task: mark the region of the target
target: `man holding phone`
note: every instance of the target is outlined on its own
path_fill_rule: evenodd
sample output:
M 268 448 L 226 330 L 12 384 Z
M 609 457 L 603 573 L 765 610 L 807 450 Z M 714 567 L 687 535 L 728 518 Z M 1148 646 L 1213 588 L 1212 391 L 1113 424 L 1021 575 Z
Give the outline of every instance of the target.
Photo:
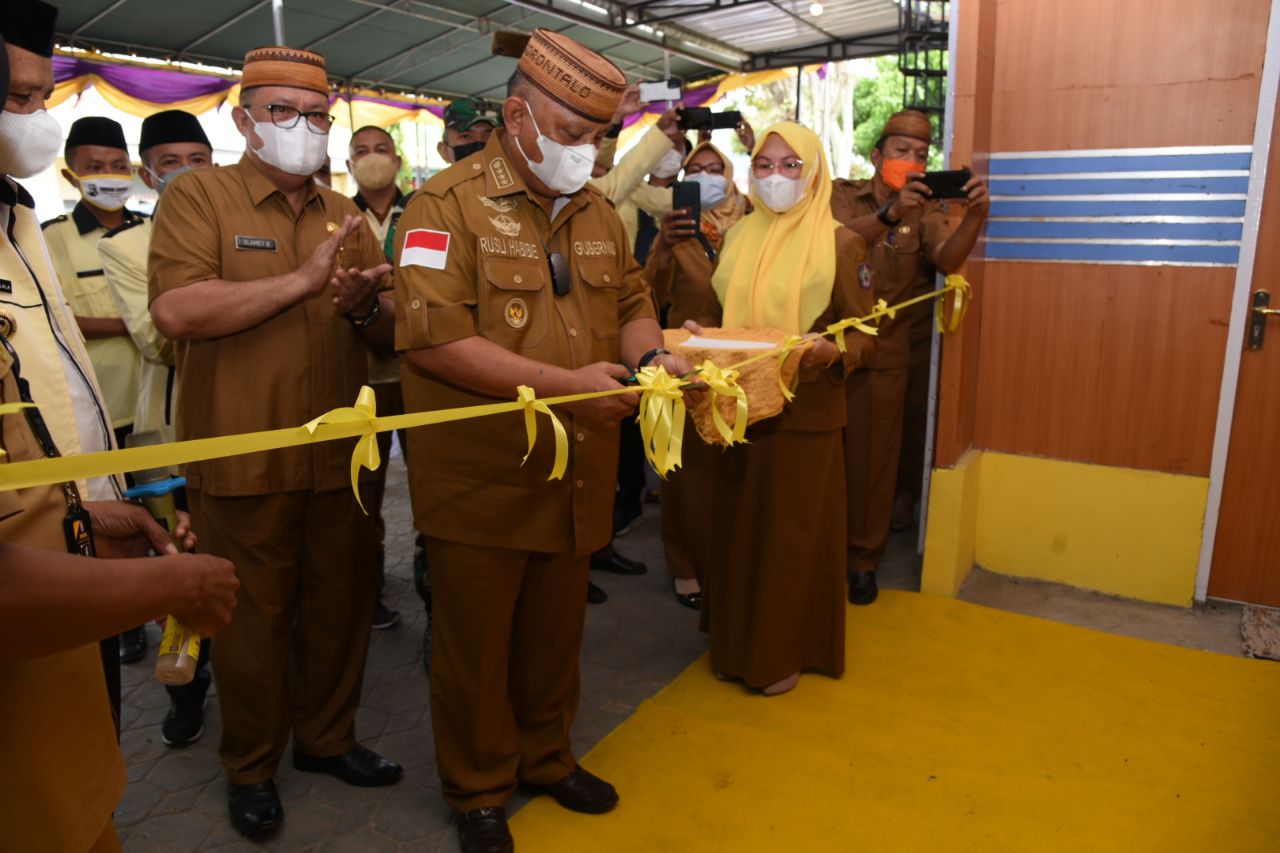
M 975 175 L 959 183 L 954 195 L 966 211 L 954 230 L 938 202 L 956 177 L 925 178 L 931 131 L 927 114 L 905 109 L 889 117 L 869 157 L 876 171 L 870 180 L 834 182 L 831 212 L 838 221 L 860 234 L 871 248 L 870 262 L 862 268 L 861 283 L 891 305 L 909 298 L 914 290 L 931 290 L 936 272 L 950 273 L 961 266 L 979 237 L 990 205 L 985 183 Z M 849 601 L 857 605 L 871 604 L 878 594 L 875 572 L 883 557 L 890 530 L 903 429 L 903 416 L 911 354 L 912 317 L 928 309 L 919 307 L 881 322 L 876 348 L 864 369 L 856 371 L 847 381 L 846 478 L 849 495 Z

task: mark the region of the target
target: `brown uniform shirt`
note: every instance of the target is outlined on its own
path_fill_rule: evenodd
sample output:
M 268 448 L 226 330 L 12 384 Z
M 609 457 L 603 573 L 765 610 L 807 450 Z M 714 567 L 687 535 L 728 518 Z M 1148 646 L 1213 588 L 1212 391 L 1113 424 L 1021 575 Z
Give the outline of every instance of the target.
M 177 432 L 181 440 L 298 426 L 331 409 L 352 405 L 367 377 L 367 348 L 353 325 L 337 313 L 326 292 L 292 306 L 248 330 L 214 339 L 176 343 L 176 363 L 183 391 L 178 403 Z M 293 272 L 328 235 L 327 223 L 340 224 L 347 215 L 361 216 L 352 200 L 313 184 L 299 213 L 247 157 L 234 166 L 188 173 L 167 187 L 157 210 L 149 258 L 149 289 L 152 302 L 160 293 L 206 280 L 246 281 Z M 349 461 L 354 441 L 331 442 L 187 464 L 185 473 L 192 487 L 211 495 L 234 496 L 301 490 L 325 491 L 350 487 Z M 384 261 L 382 250 L 364 223 L 345 242 L 339 261 L 345 267 L 371 268 Z
M 624 227 L 605 198 L 589 187 L 567 198 L 552 221 L 530 195 L 501 149 L 502 130 L 497 130 L 485 149 L 439 174 L 413 197 L 400 221 L 396 239 L 397 350 L 423 349 L 478 335 L 524 357 L 573 369 L 598 361 L 620 362 L 619 329 L 632 320 L 655 317 L 649 290 L 629 248 Z M 522 413 L 513 413 L 410 430 L 411 481 L 416 526 L 427 535 L 458 542 L 544 552 L 589 553 L 609 542 L 619 428 L 587 423 L 561 407 L 555 411 L 569 433 L 570 461 L 563 480 L 547 482 L 555 448 L 550 423 L 540 414 L 538 443 L 525 466 L 519 464 L 527 446 Z M 485 404 L 494 401 L 403 363 L 402 382 L 407 411 Z M 572 269 L 572 287 L 566 296 L 554 294 L 548 252 L 563 253 Z M 428 247 L 441 245 L 447 233 L 447 250 L 431 254 Z M 508 400 L 517 396 L 514 382 Z
M 931 259 L 934 249 L 945 241 L 952 231 L 938 203 L 929 203 L 920 211 L 914 212 L 870 246 L 869 282 L 864 275 L 863 286 L 871 285 L 876 299 L 884 299 L 890 305 L 910 299 L 924 265 L 932 269 Z M 932 306 L 926 304 L 910 308 L 895 319 L 882 321 L 876 348 L 867 366 L 872 369 L 906 368 L 910 361 L 911 319 L 914 313 L 932 311 Z M 834 182 L 831 205 L 834 217 L 847 226 L 856 218 L 876 213 L 880 205 L 876 202 L 871 180 L 854 181 L 839 179 Z
M 700 310 L 714 297 L 711 281 L 715 265 L 700 242 L 690 238 L 675 245 L 666 264 L 656 263 L 656 252 L 651 251 L 645 269 L 645 274 L 653 289 L 656 303 L 660 308 L 669 306 L 665 327 L 672 329 L 681 328 L 685 321 L 695 318 Z M 718 253 L 722 240 L 711 245 Z M 655 240 L 661 240 L 660 234 Z

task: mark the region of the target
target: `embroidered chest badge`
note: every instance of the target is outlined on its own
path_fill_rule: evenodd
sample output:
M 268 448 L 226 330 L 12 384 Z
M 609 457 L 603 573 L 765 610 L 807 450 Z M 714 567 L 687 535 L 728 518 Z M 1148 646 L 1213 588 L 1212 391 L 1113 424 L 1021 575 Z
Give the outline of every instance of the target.
M 529 318 L 528 307 L 522 298 L 512 298 L 506 304 L 504 311 L 504 316 L 508 325 L 515 329 L 521 329 L 526 326 Z
M 872 274 L 870 266 L 866 264 L 859 265 L 858 276 L 860 286 L 864 289 L 870 289 L 872 285 Z
M 522 228 L 522 223 L 514 219 L 505 213 L 500 214 L 489 218 L 490 223 L 501 235 L 514 238 L 520 235 Z
M 484 196 L 478 196 L 483 205 L 500 213 L 509 213 L 515 211 L 518 205 L 516 199 L 512 198 L 502 198 L 494 199 Z

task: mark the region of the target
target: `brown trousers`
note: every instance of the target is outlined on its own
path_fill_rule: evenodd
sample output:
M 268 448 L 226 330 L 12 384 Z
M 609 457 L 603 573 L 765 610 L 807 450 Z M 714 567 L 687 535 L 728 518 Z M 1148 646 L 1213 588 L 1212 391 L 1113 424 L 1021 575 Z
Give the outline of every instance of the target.
M 344 753 L 355 746 L 354 726 L 370 636 L 375 577 L 368 569 L 374 559 L 373 525 L 347 490 L 320 493 L 299 491 L 247 497 L 216 497 L 189 491 L 190 510 L 204 551 L 234 561 L 241 585 L 231 623 L 218 634 L 211 659 L 218 687 L 222 734 L 219 754 L 230 781 L 244 785 L 272 779 L 292 728 L 296 750 L 323 758 Z
M 845 431 L 845 458 L 848 501 L 848 569 L 858 571 L 875 571 L 882 560 L 890 530 L 901 447 L 908 368 L 856 370 L 846 381 L 848 419 Z
M 583 629 L 589 558 L 467 545 L 427 537 L 433 599 L 430 695 L 435 748 L 444 799 L 458 812 L 503 805 L 521 782 L 544 786 L 558 781 L 577 768 L 569 737 L 580 699 L 580 652 Z
M 385 491 L 389 458 L 392 446 L 392 431 L 377 432 L 376 440 L 382 463 L 373 474 L 374 478 L 370 485 L 370 498 L 365 499 L 370 518 L 374 521 L 377 547 L 382 550 L 385 540 L 385 524 L 381 512 Z M 404 414 L 404 405 L 402 389 L 399 382 L 374 383 L 370 387 L 374 390 L 376 410 L 379 417 L 387 417 Z M 400 431 L 402 452 L 406 447 L 403 431 Z
M 687 424 L 681 468 L 668 475 L 662 486 L 661 506 L 662 520 L 661 529 L 668 573 L 672 579 L 697 579 L 701 584 L 705 571 L 705 562 L 714 537 L 715 509 L 711 503 L 716 474 L 716 466 L 723 453 L 722 447 L 705 443 L 691 426 Z

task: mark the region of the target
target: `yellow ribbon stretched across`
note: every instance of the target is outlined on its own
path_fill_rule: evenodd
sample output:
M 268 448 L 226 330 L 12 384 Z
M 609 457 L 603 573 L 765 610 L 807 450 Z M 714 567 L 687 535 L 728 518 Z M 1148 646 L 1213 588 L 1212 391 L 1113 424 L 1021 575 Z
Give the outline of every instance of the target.
M 0 404 L 0 416 L 17 413 L 17 412 L 27 408 L 35 408 L 33 403 L 20 402 L 12 403 Z M 4 457 L 8 453 L 2 448 L 0 448 L 0 458 Z
M 380 454 L 376 438 L 378 430 L 378 419 L 376 415 L 376 401 L 374 391 L 368 386 L 362 386 L 354 406 L 334 409 L 306 423 L 303 427 L 313 437 L 322 424 L 360 424 L 362 432 L 351 457 L 350 470 L 352 490 L 361 509 L 367 515 L 367 511 L 363 506 L 358 486 L 358 477 L 361 467 L 375 472 L 381 464 Z
M 748 404 L 745 390 L 737 383 L 740 373 L 735 370 L 721 368 L 708 358 L 699 366 L 698 371 L 710 390 L 714 426 L 728 445 L 745 442 L 745 434 L 748 418 Z M 722 395 L 736 398 L 735 421 L 731 429 L 720 412 L 716 399 Z
M 661 366 L 648 366 L 637 372 L 636 378 L 641 394 L 638 417 L 645 453 L 657 474 L 663 478 L 682 464 L 682 439 L 686 411 L 681 388 L 688 383 L 684 380 L 672 376 Z
M 859 318 L 846 318 L 828 326 L 824 333 L 833 337 L 836 345 L 841 353 L 847 353 L 847 347 L 844 334 L 847 329 L 853 328 L 870 336 L 878 336 L 878 329 Z
M 951 318 L 949 322 L 945 319 L 945 300 L 940 298 L 935 302 L 937 327 L 939 332 L 943 334 L 954 332 L 962 322 L 968 309 L 971 286 L 961 275 L 948 275 L 945 280 L 946 287 L 940 293 L 944 293 L 949 289 L 954 290 L 955 294 Z
M 783 377 L 783 371 L 787 358 L 793 349 L 805 343 L 807 339 L 803 336 L 797 335 L 791 335 L 784 339 L 777 349 L 779 386 L 785 401 L 789 402 L 794 399 L 794 392 L 787 385 Z
M 561 422 L 546 403 L 537 399 L 534 391 L 530 386 L 520 385 L 517 389 L 519 399 L 524 409 L 525 424 L 528 443 L 528 449 L 521 462 L 521 467 L 526 463 L 534 448 L 537 433 L 536 412 L 543 412 L 550 418 L 555 434 L 556 449 L 552 470 L 548 477 L 548 481 L 562 478 L 567 466 L 568 447 L 567 434 Z

